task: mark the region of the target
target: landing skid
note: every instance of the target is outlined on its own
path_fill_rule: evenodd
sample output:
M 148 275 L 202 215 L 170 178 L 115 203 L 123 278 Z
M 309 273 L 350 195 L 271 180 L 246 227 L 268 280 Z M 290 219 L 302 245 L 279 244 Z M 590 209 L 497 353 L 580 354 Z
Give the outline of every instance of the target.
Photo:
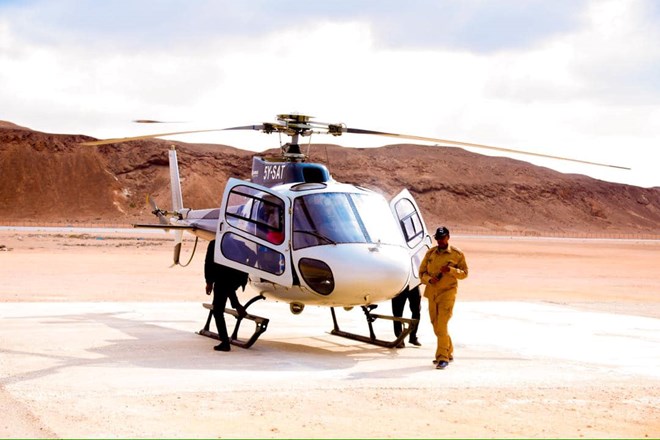
M 370 306 L 361 306 L 367 321 L 369 329 L 369 336 L 364 336 L 340 330 L 338 324 L 334 308 L 330 307 L 334 325 L 334 329 L 329 333 L 339 336 L 363 342 L 388 348 L 394 348 L 402 345 L 404 340 L 418 325 L 419 320 L 370 313 L 376 307 L 372 305 Z M 372 323 L 378 318 L 400 322 L 402 325 L 402 332 L 394 341 L 387 341 L 376 338 Z
M 256 342 L 260 335 L 266 331 L 269 319 L 249 314 L 241 317 L 235 309 L 225 308 L 224 313 L 236 317 L 236 323 L 230 339 L 231 344 L 245 349 L 249 348 Z M 213 304 L 204 303 L 203 307 L 210 310 L 204 328 L 197 333 L 197 334 L 219 340 L 218 334 L 210 330 L 210 326 L 213 315 Z M 251 337 L 246 340 L 238 339 L 238 332 L 243 319 L 254 321 L 255 325 L 255 330 Z M 262 296 L 258 295 L 247 302 L 244 307 L 246 309 L 254 302 L 261 299 L 266 299 Z

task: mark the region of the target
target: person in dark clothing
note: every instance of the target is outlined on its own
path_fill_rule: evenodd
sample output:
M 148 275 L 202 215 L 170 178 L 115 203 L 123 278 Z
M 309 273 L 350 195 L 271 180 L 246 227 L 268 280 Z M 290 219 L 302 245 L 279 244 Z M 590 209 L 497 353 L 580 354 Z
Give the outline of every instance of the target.
M 411 312 L 411 318 L 419 321 L 421 308 L 421 297 L 419 287 L 405 290 L 391 300 L 392 312 L 394 317 L 402 317 L 406 301 L 408 301 Z M 409 341 L 412 345 L 421 346 L 421 344 L 418 340 L 417 335 L 417 326 L 411 332 L 409 336 Z M 401 322 L 393 321 L 394 332 L 397 337 L 402 333 L 402 326 Z M 401 348 L 405 347 L 403 340 L 397 348 Z
M 232 306 L 238 312 L 241 317 L 246 315 L 245 309 L 239 302 L 235 291 L 240 287 L 244 288 L 247 283 L 248 275 L 238 270 L 214 262 L 214 256 L 215 240 L 212 240 L 208 246 L 205 260 L 204 271 L 206 283 L 206 294 L 209 295 L 213 292 L 213 314 L 221 343 L 213 348 L 217 351 L 230 351 L 230 340 L 228 335 L 224 316 L 224 312 L 227 300 L 228 298 Z

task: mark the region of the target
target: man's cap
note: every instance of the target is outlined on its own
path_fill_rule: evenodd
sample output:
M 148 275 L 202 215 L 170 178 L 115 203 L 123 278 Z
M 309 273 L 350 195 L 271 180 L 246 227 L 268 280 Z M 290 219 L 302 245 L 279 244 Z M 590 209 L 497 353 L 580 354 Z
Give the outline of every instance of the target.
M 449 231 L 446 227 L 442 226 L 440 227 L 438 227 L 435 233 L 434 238 L 437 239 L 441 238 L 445 236 L 449 236 L 450 235 Z

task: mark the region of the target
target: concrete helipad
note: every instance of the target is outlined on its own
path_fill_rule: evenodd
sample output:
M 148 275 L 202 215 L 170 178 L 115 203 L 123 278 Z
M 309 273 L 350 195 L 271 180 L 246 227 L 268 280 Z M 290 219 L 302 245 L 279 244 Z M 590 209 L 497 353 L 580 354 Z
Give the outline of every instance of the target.
M 512 414 L 508 424 L 494 422 L 492 436 L 535 436 L 531 428 L 557 436 L 608 436 L 612 427 L 587 423 L 588 414 L 579 415 L 579 408 L 595 409 L 600 419 L 607 418 L 607 407 L 593 401 L 615 392 L 634 409 L 628 416 L 643 419 L 639 434 L 660 435 L 660 319 L 584 310 L 549 302 L 458 302 L 451 325 L 457 359 L 444 371 L 433 370 L 434 337 L 426 318 L 420 329 L 422 348 L 387 349 L 332 336 L 329 310 L 309 307 L 299 316 L 290 315 L 286 304 L 256 303 L 251 313 L 271 318 L 268 330 L 249 351 L 234 347 L 230 354 L 212 351 L 213 340 L 194 334 L 203 326 L 207 313 L 198 302 L 148 303 L 71 302 L 67 303 L 0 303 L 0 340 L 2 391 L 14 404 L 4 416 L 2 437 L 315 437 L 423 437 L 484 435 L 485 426 L 471 426 L 466 415 L 475 411 L 499 413 L 533 405 L 546 405 L 548 413 L 567 410 L 565 430 L 541 419 L 533 425 Z M 346 329 L 365 329 L 360 310 L 337 312 Z M 382 336 L 391 334 L 390 323 L 384 321 L 376 326 Z M 583 432 L 569 423 L 584 417 Z

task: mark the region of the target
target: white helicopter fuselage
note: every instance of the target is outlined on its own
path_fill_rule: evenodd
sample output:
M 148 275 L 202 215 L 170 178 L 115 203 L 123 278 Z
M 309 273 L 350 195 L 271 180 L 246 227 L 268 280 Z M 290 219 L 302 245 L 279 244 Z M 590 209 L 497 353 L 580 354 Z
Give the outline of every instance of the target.
M 172 225 L 188 228 L 190 232 L 204 239 L 215 239 L 214 262 L 247 272 L 252 286 L 265 298 L 298 306 L 312 305 L 347 308 L 368 305 L 389 300 L 404 290 L 420 285 L 417 270 L 422 257 L 430 246 L 430 240 L 417 206 L 407 189 L 389 202 L 380 194 L 354 185 L 336 182 L 331 178 L 321 182 L 298 182 L 265 186 L 249 181 L 231 178 L 226 185 L 220 209 L 178 210 L 179 215 L 170 219 Z M 170 164 L 176 166 L 176 154 L 171 151 Z M 173 200 L 180 201 L 181 197 L 173 195 Z M 173 190 L 181 190 L 173 183 Z
M 405 288 L 412 277 L 409 253 L 401 236 L 396 227 L 394 216 L 379 217 L 379 222 L 391 224 L 389 240 L 386 242 L 327 242 L 323 239 L 316 241 L 315 245 L 296 249 L 294 237 L 287 243 L 294 268 L 299 267 L 299 262 L 305 258 L 325 262 L 333 274 L 334 288 L 331 293 L 324 295 L 319 293 L 305 281 L 305 277 L 299 277 L 299 284 L 288 286 L 269 281 L 263 281 L 259 276 L 251 277 L 253 286 L 263 295 L 274 300 L 309 305 L 338 306 L 348 307 L 376 303 L 390 299 Z M 306 191 L 291 191 L 290 187 L 296 185 L 286 185 L 271 188 L 292 201 L 292 205 L 296 206 L 296 199 L 300 197 L 329 195 L 366 194 L 370 197 L 381 199 L 383 207 L 388 207 L 386 200 L 379 195 L 353 186 L 334 182 L 326 182 L 323 188 Z M 293 228 L 290 237 L 296 234 L 295 217 L 291 223 Z

